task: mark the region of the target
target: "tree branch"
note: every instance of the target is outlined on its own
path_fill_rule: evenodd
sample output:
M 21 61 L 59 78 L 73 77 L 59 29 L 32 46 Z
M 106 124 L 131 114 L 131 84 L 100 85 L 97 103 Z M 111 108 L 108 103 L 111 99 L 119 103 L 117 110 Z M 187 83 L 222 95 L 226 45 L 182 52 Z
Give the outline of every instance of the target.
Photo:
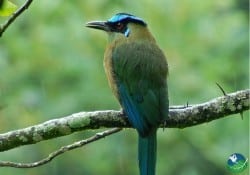
M 12 14 L 12 15 L 4 24 L 0 26 L 0 38 L 5 31 L 10 25 L 11 24 L 15 21 L 16 18 L 20 15 L 27 9 L 28 9 L 28 8 L 32 2 L 32 0 L 27 0 L 17 11 Z
M 39 161 L 30 163 L 20 163 L 5 161 L 0 161 L 0 167 L 6 167 L 23 168 L 32 168 L 40 166 L 48 163 L 54 159 L 56 157 L 66 152 L 74 149 L 79 148 L 85 145 L 103 138 L 105 138 L 105 137 L 118 132 L 122 130 L 121 128 L 113 128 L 100 133 L 97 133 L 93 136 L 87 139 L 79 141 L 69 145 L 64 146 L 57 150 L 51 153 L 45 158 Z
M 109 110 L 107 111 L 83 112 L 76 113 L 69 116 L 57 119 L 50 120 L 46 122 L 36 125 L 21 129 L 0 134 L 0 151 L 4 151 L 24 145 L 33 144 L 41 141 L 50 139 L 71 134 L 77 131 L 85 130 L 89 129 L 108 128 L 118 127 L 122 128 L 131 127 L 127 119 L 120 111 L 115 111 Z M 249 89 L 245 90 L 239 91 L 224 96 L 213 99 L 205 103 L 184 107 L 171 107 L 169 115 L 165 123 L 167 124 L 163 124 L 159 127 L 176 128 L 183 128 L 192 126 L 200 124 L 231 115 L 232 114 L 241 113 L 244 111 L 249 109 L 250 90 Z

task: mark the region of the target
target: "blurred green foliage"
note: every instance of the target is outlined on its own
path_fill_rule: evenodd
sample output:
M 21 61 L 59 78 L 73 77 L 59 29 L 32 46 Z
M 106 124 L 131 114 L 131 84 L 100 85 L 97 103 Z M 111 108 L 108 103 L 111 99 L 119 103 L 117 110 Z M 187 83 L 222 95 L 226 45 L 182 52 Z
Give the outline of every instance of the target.
M 146 1 L 77 0 L 73 1 L 43 0 L 34 2 L 0 38 L 0 133 L 25 127 L 80 111 L 90 111 L 110 109 L 119 109 L 119 105 L 113 96 L 107 82 L 102 64 L 102 59 L 106 43 L 106 34 L 83 27 L 85 23 L 92 20 L 105 20 L 118 12 L 129 12 L 144 19 L 148 24 L 158 43 L 167 55 L 170 69 L 169 83 L 170 105 L 178 105 L 200 103 L 223 94 L 215 84 L 217 82 L 228 92 L 249 88 L 248 19 L 248 3 L 244 0 L 207 1 L 189 0 L 178 1 L 172 0 Z M 162 175 L 217 175 L 230 174 L 226 169 L 226 162 L 230 154 L 239 152 L 248 157 L 249 153 L 249 112 L 245 112 L 243 121 L 239 116 L 229 117 L 191 128 L 158 130 L 158 151 L 157 174 Z M 89 175 L 104 174 L 121 175 L 138 174 L 137 161 L 137 136 L 134 130 L 129 129 L 61 156 L 44 166 L 32 169 L 0 168 L 0 174 L 11 175 L 80 174 Z M 39 143 L 35 145 L 18 148 L 0 154 L 0 160 L 27 162 L 37 161 L 61 146 L 92 135 L 95 131 L 80 132 L 70 136 Z M 1 17 L 1 24 L 8 18 Z
M 0 17 L 3 16 L 9 16 L 17 10 L 17 6 L 11 2 L 6 0 L 0 0 Z

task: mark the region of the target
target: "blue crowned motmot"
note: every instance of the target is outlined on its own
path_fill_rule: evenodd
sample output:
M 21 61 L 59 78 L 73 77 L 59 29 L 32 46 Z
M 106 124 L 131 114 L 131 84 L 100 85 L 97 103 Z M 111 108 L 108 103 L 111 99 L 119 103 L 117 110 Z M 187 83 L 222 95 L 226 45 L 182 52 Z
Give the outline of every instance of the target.
M 169 105 L 168 100 L 167 83 L 166 79 L 168 72 L 168 67 L 166 59 L 163 52 L 156 43 L 154 38 L 148 29 L 146 23 L 140 18 L 130 14 L 124 13 L 118 13 L 110 19 L 106 21 L 94 21 L 86 23 L 86 27 L 102 30 L 108 33 L 109 38 L 104 57 L 104 65 L 106 74 L 112 91 L 118 100 L 130 123 L 137 130 L 139 135 L 138 152 L 140 175 L 155 175 L 156 155 L 157 145 L 156 134 L 159 124 L 163 122 L 168 115 L 168 111 Z

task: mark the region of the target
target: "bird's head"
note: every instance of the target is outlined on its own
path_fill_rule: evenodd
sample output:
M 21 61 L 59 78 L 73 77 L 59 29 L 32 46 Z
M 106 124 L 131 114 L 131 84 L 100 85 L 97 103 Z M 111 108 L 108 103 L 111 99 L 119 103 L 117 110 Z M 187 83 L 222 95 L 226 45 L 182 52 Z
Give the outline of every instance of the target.
M 147 28 L 147 24 L 140 18 L 130 14 L 126 13 L 118 13 L 106 21 L 92 21 L 87 23 L 86 26 L 87 27 L 102 30 L 108 32 L 109 34 L 113 34 L 116 33 L 121 34 L 126 37 L 128 37 L 133 33 L 137 33 L 138 30 L 136 29 L 142 30 L 140 29 L 145 29 Z

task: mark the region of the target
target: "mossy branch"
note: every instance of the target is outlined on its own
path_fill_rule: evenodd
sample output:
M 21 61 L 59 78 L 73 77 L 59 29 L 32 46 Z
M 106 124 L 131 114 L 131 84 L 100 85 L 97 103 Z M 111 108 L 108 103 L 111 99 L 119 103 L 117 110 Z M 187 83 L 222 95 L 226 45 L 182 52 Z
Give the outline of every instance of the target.
M 115 128 L 113 127 L 126 128 L 131 127 L 127 119 L 121 111 L 106 110 L 108 111 L 82 112 L 76 113 L 69 116 L 64 117 L 47 121 L 43 123 L 25 128 L 8 132 L 6 133 L 0 134 L 0 151 L 4 151 L 18 147 L 23 145 L 34 144 L 41 141 L 50 139 L 71 134 L 75 132 L 80 131 L 91 129 L 106 128 Z M 245 90 L 239 91 L 220 97 L 216 98 L 204 103 L 195 105 L 179 107 L 171 107 L 168 118 L 165 125 L 162 124 L 160 127 L 173 128 L 183 128 L 204 123 L 234 114 L 238 113 L 242 114 L 244 110 L 249 110 L 249 106 L 250 90 L 249 89 Z

